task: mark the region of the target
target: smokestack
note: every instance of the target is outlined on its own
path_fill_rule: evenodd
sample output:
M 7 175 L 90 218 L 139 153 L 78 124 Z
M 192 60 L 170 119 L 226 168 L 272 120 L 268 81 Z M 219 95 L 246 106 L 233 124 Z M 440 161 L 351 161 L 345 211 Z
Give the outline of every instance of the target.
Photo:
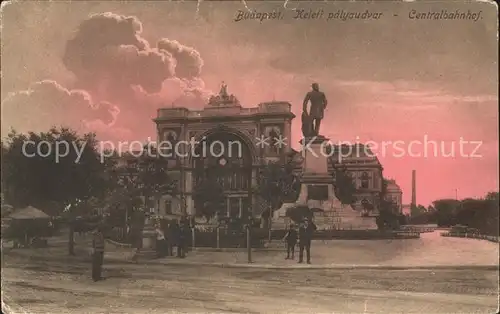
M 417 204 L 416 203 L 416 170 L 412 170 L 412 193 L 411 204 L 414 208 Z

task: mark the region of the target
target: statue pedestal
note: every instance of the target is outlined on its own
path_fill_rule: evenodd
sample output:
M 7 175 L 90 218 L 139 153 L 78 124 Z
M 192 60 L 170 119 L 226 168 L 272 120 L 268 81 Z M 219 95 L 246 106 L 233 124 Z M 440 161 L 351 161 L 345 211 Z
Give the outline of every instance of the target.
M 315 206 L 321 206 L 321 202 L 330 200 L 337 201 L 334 191 L 332 175 L 328 171 L 328 152 L 329 146 L 328 139 L 322 136 L 319 136 L 311 138 L 304 138 L 301 142 L 302 148 L 301 152 L 303 159 L 303 166 L 301 180 L 301 187 L 299 197 L 296 203 L 299 205 L 308 205 L 312 200 Z
M 375 218 L 361 217 L 361 213 L 357 212 L 349 205 L 342 204 L 335 194 L 333 178 L 332 174 L 328 172 L 328 158 L 331 149 L 328 138 L 321 136 L 311 138 L 306 138 L 301 141 L 302 147 L 301 155 L 304 159 L 302 172 L 300 193 L 295 205 L 303 205 L 307 206 L 313 211 L 315 223 L 319 229 L 345 229 L 349 230 L 362 229 L 376 229 Z M 280 217 L 284 214 L 281 212 L 287 208 L 278 210 Z M 283 204 L 288 206 L 291 204 Z

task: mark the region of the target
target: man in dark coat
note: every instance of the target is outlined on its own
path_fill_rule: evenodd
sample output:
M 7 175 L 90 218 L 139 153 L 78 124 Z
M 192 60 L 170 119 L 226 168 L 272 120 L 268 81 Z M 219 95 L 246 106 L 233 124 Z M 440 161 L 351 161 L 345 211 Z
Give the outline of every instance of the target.
M 102 267 L 103 263 L 104 251 L 105 242 L 103 233 L 104 229 L 101 224 L 94 233 L 92 242 L 93 246 L 92 251 L 92 278 L 94 281 L 98 281 L 102 279 Z
M 166 225 L 165 230 L 166 244 L 167 248 L 166 249 L 166 255 L 169 256 L 173 256 L 173 248 L 175 239 L 174 234 L 174 229 L 173 224 L 172 222 L 168 222 Z
M 286 234 L 284 238 L 285 241 L 287 246 L 287 255 L 286 259 L 294 259 L 295 245 L 296 247 L 298 235 L 296 230 L 294 224 L 290 224 L 289 229 Z
M 310 250 L 311 246 L 311 242 L 314 231 L 317 229 L 316 225 L 312 222 L 310 222 L 308 218 L 305 218 L 303 222 L 299 228 L 299 249 L 300 247 L 299 255 L 299 259 L 298 263 L 303 263 L 303 256 L 304 248 L 306 251 L 307 263 L 310 264 L 311 262 Z
M 177 241 L 177 257 L 180 258 L 185 258 L 186 248 L 187 227 L 184 221 L 182 221 L 179 225 L 177 229 L 177 237 L 176 235 Z

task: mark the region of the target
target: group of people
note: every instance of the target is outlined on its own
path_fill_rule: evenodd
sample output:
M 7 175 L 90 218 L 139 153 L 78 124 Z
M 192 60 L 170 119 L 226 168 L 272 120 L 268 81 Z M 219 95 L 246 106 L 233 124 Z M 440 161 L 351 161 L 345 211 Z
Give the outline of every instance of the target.
M 317 229 L 316 225 L 311 221 L 307 217 L 299 224 L 298 228 L 292 223 L 289 227 L 283 239 L 285 241 L 287 248 L 287 257 L 284 259 L 294 259 L 295 252 L 295 248 L 298 241 L 299 245 L 299 259 L 298 263 L 303 263 L 304 251 L 305 249 L 306 253 L 306 261 L 309 265 L 311 262 L 311 242 L 313 234 Z
M 155 225 L 156 243 L 156 249 L 157 257 L 173 256 L 173 248 L 176 247 L 177 258 L 184 258 L 186 254 L 187 242 L 189 235 L 190 227 L 187 222 L 181 221 L 180 223 L 176 222 L 168 224 L 164 229 L 158 221 Z M 303 263 L 304 249 L 306 253 L 306 263 L 311 264 L 311 242 L 313 234 L 317 229 L 316 225 L 306 217 L 298 226 L 298 227 L 291 223 L 283 239 L 286 243 L 287 247 L 287 255 L 286 259 L 294 259 L 295 255 L 295 246 L 299 243 L 299 259 L 298 263 Z M 92 253 L 92 277 L 94 281 L 98 281 L 102 279 L 101 275 L 104 255 L 105 238 L 104 237 L 104 225 L 99 225 L 97 229 L 93 234 Z
M 155 245 L 157 257 L 173 256 L 174 248 L 176 246 L 176 254 L 178 258 L 184 258 L 186 254 L 187 242 L 189 235 L 190 228 L 188 222 L 182 220 L 179 224 L 176 220 L 175 222 L 168 224 L 164 229 L 158 221 L 155 225 L 156 245 Z M 102 270 L 104 255 L 105 240 L 104 233 L 105 229 L 103 224 L 100 224 L 93 233 L 92 242 L 92 278 L 94 281 L 98 281 L 102 279 Z
M 164 229 L 158 221 L 155 226 L 156 242 L 156 249 L 157 257 L 159 258 L 167 256 L 174 256 L 173 251 L 175 245 L 177 254 L 176 254 L 178 258 L 184 258 L 186 254 L 187 240 L 189 236 L 189 232 L 190 228 L 187 222 L 182 221 L 179 223 L 177 221 L 168 224 Z

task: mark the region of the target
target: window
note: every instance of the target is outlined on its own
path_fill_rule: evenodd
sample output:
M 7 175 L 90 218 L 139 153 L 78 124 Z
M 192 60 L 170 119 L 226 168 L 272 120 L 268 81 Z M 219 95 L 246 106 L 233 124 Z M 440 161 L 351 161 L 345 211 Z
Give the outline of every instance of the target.
M 368 189 L 369 187 L 369 180 L 370 178 L 367 172 L 363 172 L 361 176 L 361 188 L 364 189 Z
M 234 218 L 235 218 L 239 217 L 240 213 L 240 207 L 239 198 L 229 198 L 229 207 L 230 205 L 229 213 L 229 217 Z
M 246 218 L 250 213 L 251 215 L 251 211 L 249 199 L 248 197 L 244 197 L 243 199 L 242 197 L 242 218 Z
M 171 214 L 173 213 L 172 210 L 172 204 L 171 200 L 166 200 L 165 203 L 165 211 L 167 214 Z

